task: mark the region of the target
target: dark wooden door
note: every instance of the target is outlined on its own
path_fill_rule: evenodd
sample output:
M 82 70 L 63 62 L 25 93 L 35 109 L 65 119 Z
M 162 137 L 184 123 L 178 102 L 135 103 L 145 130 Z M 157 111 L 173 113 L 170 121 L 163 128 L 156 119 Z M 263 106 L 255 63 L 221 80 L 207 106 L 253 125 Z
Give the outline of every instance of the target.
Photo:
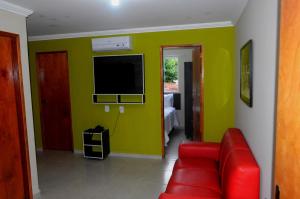
M 32 197 L 31 188 L 29 164 L 27 144 L 26 126 L 23 97 L 21 73 L 21 67 L 19 59 L 19 40 L 17 35 L 8 33 L 0 32 L 0 92 L 1 90 L 0 99 L 0 199 L 27 199 Z
M 197 140 L 198 141 L 202 140 L 202 136 L 203 132 L 201 132 L 201 125 L 203 126 L 201 119 L 200 106 L 201 108 L 201 82 L 202 78 L 201 63 L 201 48 L 199 47 L 195 47 L 193 51 L 193 77 L 192 98 L 193 102 L 192 106 L 193 116 L 193 140 Z
M 185 129 L 185 134 L 187 138 L 192 139 L 193 137 L 193 107 L 192 92 L 193 80 L 192 82 L 193 76 L 193 71 L 192 62 L 185 62 L 184 65 L 184 89 L 185 97 L 184 95 L 185 101 L 184 99 L 185 105 L 185 125 L 184 123 Z
M 37 68 L 39 85 L 40 99 L 40 108 L 42 132 L 43 148 L 47 150 L 63 150 L 72 151 L 73 149 L 72 129 L 71 122 L 70 96 L 69 92 L 68 61 L 68 57 L 67 52 L 48 52 L 46 53 L 37 53 Z

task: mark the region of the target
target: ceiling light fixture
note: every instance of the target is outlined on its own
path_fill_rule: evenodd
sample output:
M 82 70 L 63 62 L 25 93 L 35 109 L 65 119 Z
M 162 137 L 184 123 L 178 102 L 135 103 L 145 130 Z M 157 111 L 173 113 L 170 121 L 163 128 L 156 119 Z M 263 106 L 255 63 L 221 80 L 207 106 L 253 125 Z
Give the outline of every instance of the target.
M 118 0 L 111 0 L 111 4 L 114 6 L 119 6 L 120 5 L 120 1 Z

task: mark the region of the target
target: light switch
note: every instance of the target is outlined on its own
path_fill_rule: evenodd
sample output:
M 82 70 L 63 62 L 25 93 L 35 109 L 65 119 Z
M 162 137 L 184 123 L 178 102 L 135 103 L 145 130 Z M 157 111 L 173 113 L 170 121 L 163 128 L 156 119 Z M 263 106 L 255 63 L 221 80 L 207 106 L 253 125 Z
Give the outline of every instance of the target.
M 124 110 L 124 106 L 120 106 L 119 109 L 120 113 L 124 113 L 125 109 Z
M 109 112 L 110 110 L 110 109 L 109 105 L 105 105 L 105 112 Z

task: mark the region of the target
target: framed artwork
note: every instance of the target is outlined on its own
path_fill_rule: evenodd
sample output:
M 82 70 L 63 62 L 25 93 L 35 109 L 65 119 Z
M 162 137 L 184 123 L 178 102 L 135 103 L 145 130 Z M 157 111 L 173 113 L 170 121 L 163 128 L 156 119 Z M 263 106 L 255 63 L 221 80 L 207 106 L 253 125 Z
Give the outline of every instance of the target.
M 252 40 L 250 40 L 241 48 L 240 53 L 240 97 L 242 101 L 250 107 L 252 107 L 253 103 L 253 96 L 252 92 L 253 88 L 252 86 L 253 72 L 253 44 Z

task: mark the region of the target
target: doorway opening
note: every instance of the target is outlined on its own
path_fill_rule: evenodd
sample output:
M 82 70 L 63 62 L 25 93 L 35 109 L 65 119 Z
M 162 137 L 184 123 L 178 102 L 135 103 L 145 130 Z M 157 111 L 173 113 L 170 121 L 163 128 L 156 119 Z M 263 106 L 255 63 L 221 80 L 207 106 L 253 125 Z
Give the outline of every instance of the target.
M 180 45 L 176 46 L 161 46 L 161 105 L 162 143 L 162 157 L 168 156 L 168 158 L 177 158 L 177 152 L 178 146 L 182 141 L 187 139 L 191 140 L 200 141 L 202 140 L 204 127 L 203 124 L 203 86 L 204 80 L 202 58 L 202 49 L 200 45 Z

